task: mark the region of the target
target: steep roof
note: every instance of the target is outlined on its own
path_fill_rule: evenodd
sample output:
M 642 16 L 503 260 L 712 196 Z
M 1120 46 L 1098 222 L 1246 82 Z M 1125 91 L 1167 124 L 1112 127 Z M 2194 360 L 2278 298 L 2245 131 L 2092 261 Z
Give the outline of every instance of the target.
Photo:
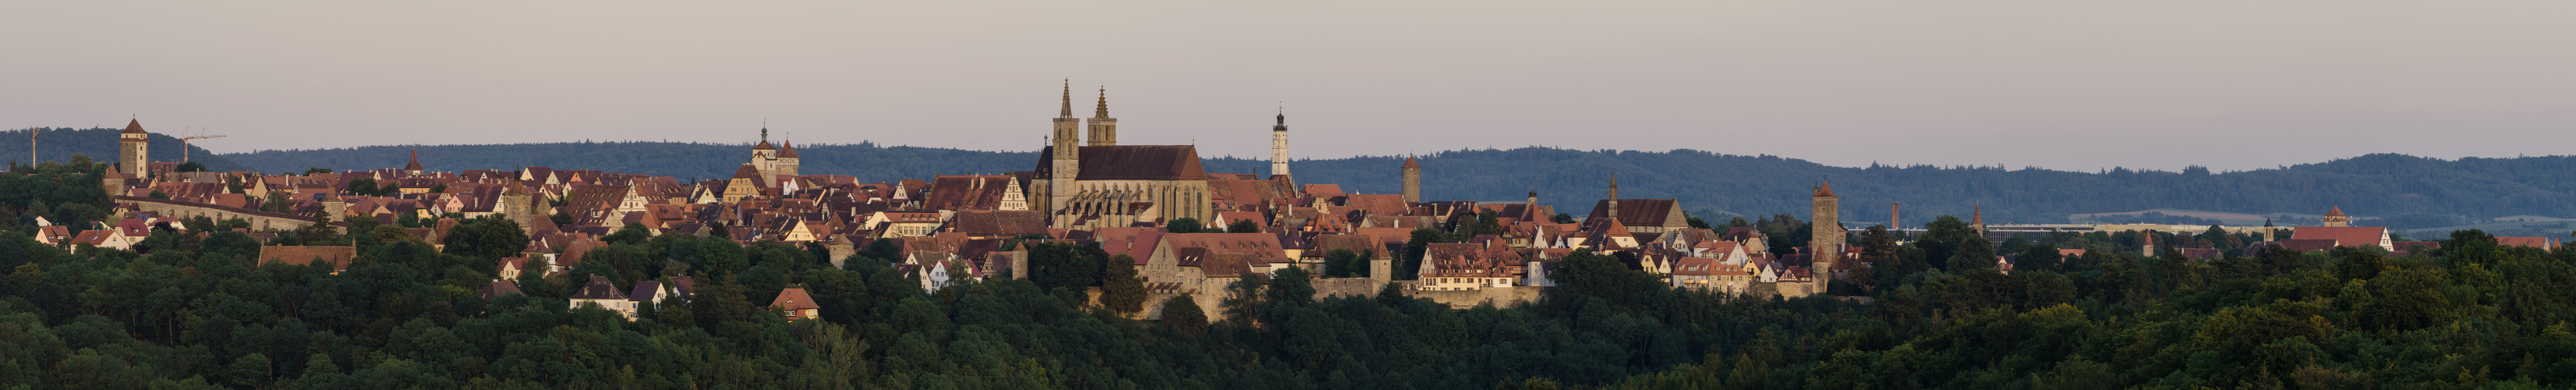
M 2336 246 L 2358 247 L 2369 245 L 2378 245 L 2386 232 L 2386 228 L 2382 227 L 2297 227 L 2292 234 L 2292 239 L 2321 239 L 2334 241 Z
M 1007 175 L 942 175 L 935 176 L 929 187 L 929 191 L 922 201 L 922 208 L 934 210 L 987 210 L 999 208 L 1008 193 L 1008 187 L 1015 178 Z
M 411 171 L 425 171 L 417 156 L 417 152 L 416 148 L 410 150 L 410 155 L 408 164 L 405 166 L 404 170 Z
M 800 158 L 796 150 L 792 145 L 792 141 L 782 141 L 782 146 L 777 156 L 779 158 Z
M 2348 216 L 2344 212 L 2340 210 L 2339 206 L 2334 206 L 2329 212 L 2324 215 L 2329 216 Z
M 139 124 L 139 120 L 134 119 L 130 119 L 129 124 L 125 127 L 121 133 L 132 134 L 138 134 L 147 133 Z
M 804 288 L 787 288 L 782 290 L 768 307 L 783 310 L 796 310 L 817 309 L 821 308 Z
M 1662 226 L 1666 227 L 1687 226 L 1685 221 L 1671 220 L 1670 216 L 1678 205 L 1675 199 L 1620 199 L 1619 204 L 1619 219 L 1622 224 L 1628 226 Z M 1598 201 L 1586 220 L 1605 218 L 1609 200 Z
M 1111 145 L 1107 146 L 1080 146 L 1078 150 L 1079 166 L 1078 180 L 1203 180 L 1208 179 L 1194 146 L 1182 145 Z M 1037 172 L 1048 173 L 1052 172 L 1053 146 L 1041 151 Z
M 741 165 L 734 174 L 732 178 L 747 179 L 754 179 L 754 183 L 759 183 L 758 178 L 760 177 L 760 173 L 758 169 L 750 164 L 746 163 Z
M 495 280 L 487 284 L 480 292 L 481 297 L 487 300 L 493 299 L 508 294 L 518 294 L 525 295 L 522 291 L 516 287 L 514 283 L 506 280 Z
M 981 236 L 1015 236 L 1036 234 L 1041 235 L 1047 234 L 1045 214 L 1039 211 L 990 211 L 975 210 L 958 212 L 955 216 L 952 225 L 955 232 Z
M 598 275 L 592 275 L 588 282 L 574 295 L 568 299 L 605 299 L 626 300 L 626 296 L 618 292 L 608 278 Z
M 1837 197 L 1830 189 L 1830 183 L 1820 182 L 1814 193 L 1813 197 Z
M 1418 168 L 1422 166 L 1417 162 L 1416 157 L 1408 156 L 1405 162 L 1401 167 L 1414 168 Z

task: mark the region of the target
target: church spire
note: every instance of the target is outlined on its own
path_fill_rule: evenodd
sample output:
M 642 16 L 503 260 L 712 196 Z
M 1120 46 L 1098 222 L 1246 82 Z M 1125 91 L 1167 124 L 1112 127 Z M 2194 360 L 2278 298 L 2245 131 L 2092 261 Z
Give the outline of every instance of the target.
M 1069 79 L 1065 80 L 1062 103 L 1060 110 L 1060 117 L 1067 118 L 1071 118 L 1070 93 Z
M 1096 107 L 1095 118 L 1109 118 L 1105 92 L 1105 86 L 1099 90 L 1099 96 Z

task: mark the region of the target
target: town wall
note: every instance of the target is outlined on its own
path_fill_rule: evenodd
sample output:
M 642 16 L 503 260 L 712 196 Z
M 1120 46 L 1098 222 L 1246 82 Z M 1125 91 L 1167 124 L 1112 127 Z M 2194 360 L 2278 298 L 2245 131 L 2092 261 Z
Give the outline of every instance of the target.
M 298 229 L 310 225 L 314 222 L 313 218 L 287 214 L 266 212 L 211 204 L 193 203 L 146 197 L 114 196 L 115 202 L 135 204 L 137 211 L 157 213 L 166 216 L 185 218 L 204 216 L 218 221 L 237 218 L 248 221 L 252 230 L 287 230 Z M 345 226 L 345 222 L 333 222 L 334 225 Z
M 1497 307 L 1510 307 L 1535 302 L 1546 293 L 1550 287 L 1524 286 L 1495 287 L 1473 290 L 1441 291 L 1422 291 L 1407 289 L 1407 295 L 1411 297 L 1429 299 L 1449 306 L 1456 309 L 1470 308 L 1489 303 Z

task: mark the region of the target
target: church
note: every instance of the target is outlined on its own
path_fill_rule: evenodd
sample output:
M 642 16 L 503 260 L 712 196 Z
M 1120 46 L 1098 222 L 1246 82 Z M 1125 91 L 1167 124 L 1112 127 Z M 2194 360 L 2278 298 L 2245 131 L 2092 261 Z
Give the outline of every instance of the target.
M 1035 170 L 1014 173 L 1030 184 L 1025 187 L 1034 210 L 1047 211 L 1052 228 L 1083 230 L 1148 223 L 1159 224 L 1184 217 L 1207 222 L 1214 215 L 1209 175 L 1204 171 L 1194 145 L 1118 145 L 1116 118 L 1109 117 L 1104 88 L 1092 118 L 1074 118 L 1067 84 L 1059 117 L 1055 118 L 1049 145 L 1040 151 Z

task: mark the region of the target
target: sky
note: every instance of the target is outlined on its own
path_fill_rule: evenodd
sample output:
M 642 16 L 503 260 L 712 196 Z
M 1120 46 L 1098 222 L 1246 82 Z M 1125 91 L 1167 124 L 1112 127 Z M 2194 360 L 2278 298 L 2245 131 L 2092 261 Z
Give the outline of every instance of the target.
M 118 125 L 133 117 L 155 132 L 203 131 L 229 136 L 196 143 L 218 152 L 398 144 L 463 144 L 618 140 L 750 143 L 765 124 L 778 140 L 1032 151 L 1042 145 L 1068 78 L 1083 117 L 1104 87 L 1124 144 L 1195 144 L 1207 156 L 1267 157 L 1272 116 L 1285 108 L 1295 157 L 1322 158 L 1530 146 L 1775 155 L 1841 166 L 1884 164 L 1980 165 L 2090 171 L 2107 167 L 2257 169 L 2388 152 L 2445 158 L 2564 154 L 2576 135 L 2576 1 L 2390 2 L 2320 1 L 1423 1 L 1163 2 L 1091 1 L 838 1 L 48 2 L 0 0 L 0 127 Z

